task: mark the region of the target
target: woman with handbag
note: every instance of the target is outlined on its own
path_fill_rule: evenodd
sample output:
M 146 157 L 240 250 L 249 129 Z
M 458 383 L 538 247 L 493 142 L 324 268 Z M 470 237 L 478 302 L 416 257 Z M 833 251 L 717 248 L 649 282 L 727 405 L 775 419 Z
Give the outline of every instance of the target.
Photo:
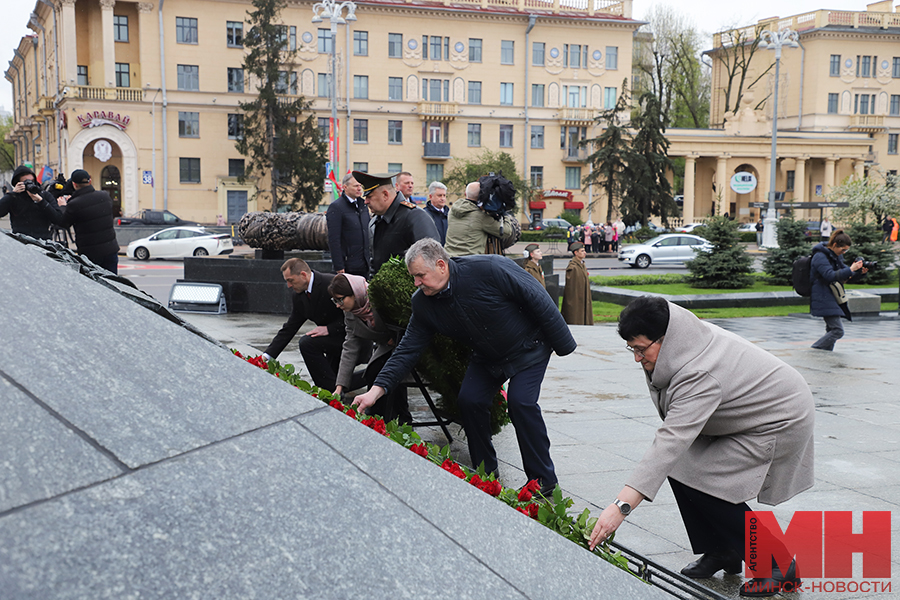
M 811 288 L 810 315 L 824 318 L 827 332 L 811 346 L 813 348 L 832 351 L 837 340 L 843 337 L 844 331 L 841 318 L 852 320 L 847 302 L 843 284 L 864 274 L 868 271 L 863 265 L 863 261 L 860 257 L 848 267 L 843 261 L 842 257 L 852 245 L 851 237 L 841 229 L 836 229 L 831 235 L 828 241 L 820 243 L 813 248 L 810 264 Z

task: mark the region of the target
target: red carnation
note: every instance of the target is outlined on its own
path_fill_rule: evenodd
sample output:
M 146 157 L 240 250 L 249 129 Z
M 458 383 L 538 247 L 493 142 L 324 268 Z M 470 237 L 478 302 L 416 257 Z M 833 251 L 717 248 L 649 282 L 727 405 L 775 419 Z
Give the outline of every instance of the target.
M 493 480 L 495 481 L 488 481 L 484 482 L 480 489 L 492 496 L 497 497 L 502 491 L 502 486 L 499 481 Z
M 328 403 L 330 404 L 328 405 L 334 408 L 343 412 L 344 406 L 339 400 L 335 399 Z
M 355 410 L 352 408 L 348 408 L 346 412 L 346 415 L 352 418 L 357 418 L 357 414 Z
M 416 454 L 421 456 L 427 458 L 428 454 L 428 450 L 425 444 L 415 444 L 410 447 L 410 450 Z
M 474 474 L 469 481 L 470 484 L 477 487 L 484 483 L 483 481 L 478 474 Z
M 446 470 L 456 476 L 462 479 L 466 478 L 465 474 L 462 470 L 458 464 L 450 459 L 445 459 L 444 463 L 440 466 Z

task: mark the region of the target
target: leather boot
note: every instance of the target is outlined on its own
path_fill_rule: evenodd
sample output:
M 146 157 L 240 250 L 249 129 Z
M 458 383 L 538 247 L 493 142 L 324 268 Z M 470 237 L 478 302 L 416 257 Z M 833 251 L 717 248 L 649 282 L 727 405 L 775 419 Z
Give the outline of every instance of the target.
M 708 553 L 703 555 L 697 560 L 689 564 L 681 570 L 681 574 L 694 579 L 705 579 L 711 577 L 721 569 L 730 574 L 738 574 L 741 570 L 741 559 L 737 557 L 724 556 Z
M 755 578 L 746 582 L 741 586 L 739 594 L 745 597 L 769 597 L 781 592 L 789 593 L 798 591 L 802 583 L 801 579 L 796 576 L 796 560 L 792 560 L 788 570 L 784 575 L 773 558 L 772 565 L 772 575 L 768 578 Z

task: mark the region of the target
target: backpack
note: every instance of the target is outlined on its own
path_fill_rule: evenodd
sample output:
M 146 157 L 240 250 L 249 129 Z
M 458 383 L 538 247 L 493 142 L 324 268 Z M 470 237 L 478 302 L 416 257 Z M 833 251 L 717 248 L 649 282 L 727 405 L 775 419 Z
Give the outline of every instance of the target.
M 791 280 L 794 291 L 800 296 L 807 297 L 811 296 L 811 255 L 798 257 L 792 264 L 792 271 Z

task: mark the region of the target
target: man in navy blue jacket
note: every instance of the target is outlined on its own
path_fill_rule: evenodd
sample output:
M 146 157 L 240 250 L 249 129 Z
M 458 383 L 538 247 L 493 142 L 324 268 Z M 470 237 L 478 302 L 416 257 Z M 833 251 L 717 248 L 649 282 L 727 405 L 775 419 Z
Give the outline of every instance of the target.
M 374 382 L 373 389 L 353 400 L 362 410 L 370 406 L 381 396 L 394 388 L 415 364 L 434 334 L 440 333 L 464 342 L 474 350 L 458 395 L 458 404 L 474 467 L 483 462 L 487 473 L 497 472 L 498 462 L 491 442 L 490 411 L 492 399 L 503 383 L 509 379 L 507 394 L 510 417 L 515 428 L 526 477 L 540 481 L 542 493 L 549 494 L 556 485 L 557 479 L 549 451 L 550 443 L 538 403 L 540 388 L 552 351 L 561 356 L 574 352 L 576 344 L 556 305 L 534 278 L 508 258 L 497 255 L 477 255 L 451 259 L 439 242 L 425 238 L 413 244 L 406 253 L 407 266 L 419 290 L 412 296 L 412 316 L 401 342 Z
M 326 212 L 329 247 L 335 273 L 348 273 L 366 277 L 370 268 L 369 243 L 369 226 L 370 214 L 362 196 L 362 186 L 351 174 L 347 174 L 342 180 L 343 192 L 339 198 L 330 204 Z

